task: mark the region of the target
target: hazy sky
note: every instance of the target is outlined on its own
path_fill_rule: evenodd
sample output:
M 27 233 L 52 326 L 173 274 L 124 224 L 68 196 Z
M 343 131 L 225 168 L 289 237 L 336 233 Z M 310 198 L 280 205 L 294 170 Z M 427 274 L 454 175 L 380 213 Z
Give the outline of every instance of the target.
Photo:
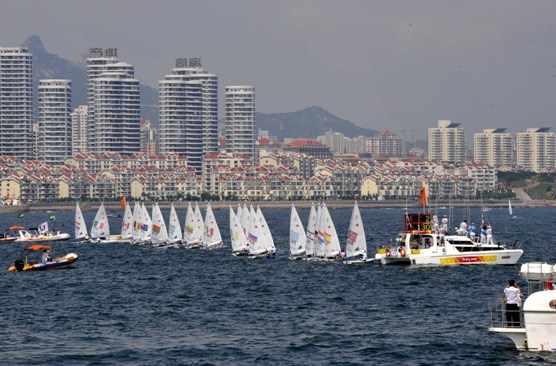
M 225 85 L 242 84 L 255 85 L 257 94 L 257 110 L 261 112 L 287 112 L 318 105 L 361 126 L 377 129 L 405 130 L 408 136 L 426 137 L 426 128 L 435 126 L 439 118 L 461 123 L 469 133 L 481 131 L 485 128 L 506 127 L 512 132 L 523 130 L 527 127 L 556 126 L 556 1 L 469 0 L 445 1 L 294 0 L 266 1 L 221 0 L 217 1 L 152 0 L 38 1 L 0 0 L 0 47 L 17 46 L 33 33 L 40 36 L 49 52 L 75 61 L 91 47 L 117 47 L 121 60 L 135 64 L 137 79 L 156 88 L 158 81 L 171 72 L 175 59 L 183 57 L 201 57 L 204 69 L 219 76 L 221 90 Z

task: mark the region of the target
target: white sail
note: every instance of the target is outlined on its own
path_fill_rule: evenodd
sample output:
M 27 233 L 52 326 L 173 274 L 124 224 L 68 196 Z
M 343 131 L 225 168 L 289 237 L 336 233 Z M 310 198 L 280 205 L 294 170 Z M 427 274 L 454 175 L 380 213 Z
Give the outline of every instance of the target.
M 158 203 L 154 203 L 152 210 L 152 220 L 151 243 L 154 244 L 162 244 L 168 242 L 168 233 L 165 222 Z
M 314 204 L 312 204 L 310 212 L 307 226 L 306 241 L 306 256 L 314 256 L 315 239 L 317 235 L 317 212 L 315 208 Z
M 76 203 L 75 220 L 75 239 L 88 239 L 88 234 L 87 229 L 84 218 L 81 211 L 80 207 L 78 203 Z
M 97 212 L 90 232 L 91 234 L 91 238 L 95 239 L 104 238 L 108 238 L 110 235 L 110 231 L 109 224 L 105 209 L 104 204 L 101 204 Z
M 238 205 L 238 206 L 236 214 L 236 218 L 237 217 L 239 221 L 242 215 L 242 206 L 240 202 Z
M 324 241 L 324 250 L 326 258 L 335 258 L 341 254 L 341 249 L 338 236 L 333 222 L 327 207 L 324 203 L 323 205 L 323 215 L 324 219 L 323 223 Z
M 230 205 L 229 216 L 230 230 L 230 234 L 232 250 L 233 253 L 241 252 L 247 249 L 247 239 L 245 236 L 243 229 L 239 220 L 236 214 Z
M 264 236 L 264 240 L 266 248 L 268 253 L 274 253 L 277 251 L 276 250 L 273 238 L 269 228 L 262 212 L 258 206 L 257 207 L 256 214 L 259 220 Z
M 512 206 L 511 203 L 511 199 L 509 199 L 508 204 L 509 217 L 510 216 L 514 215 L 513 214 Z
M 202 243 L 203 247 L 208 249 L 218 247 L 222 244 L 222 240 L 219 228 L 212 209 L 210 203 L 207 206 L 205 218 L 205 227 L 204 227 Z
M 142 242 L 145 242 L 150 241 L 151 236 L 152 232 L 152 221 L 150 216 L 144 204 L 142 204 L 141 207 L 142 212 L 141 217 L 141 229 L 140 227 L 141 232 L 140 237 Z
M 307 237 L 304 228 L 297 211 L 294 205 L 292 204 L 290 219 L 290 252 L 292 256 L 296 256 L 300 255 L 305 254 L 306 250 Z
M 168 234 L 170 243 L 178 243 L 182 242 L 183 238 L 181 229 L 181 225 L 174 206 L 172 202 L 171 206 L 168 227 Z
M 194 210 L 195 228 L 195 237 L 197 237 L 199 242 L 202 242 L 203 232 L 205 225 L 203 218 L 202 213 L 197 203 L 196 202 Z
M 346 246 L 346 250 L 345 254 L 347 258 L 355 257 L 360 255 L 366 258 L 366 254 L 367 250 L 365 233 L 362 220 L 359 209 L 357 203 L 355 203 L 352 213 L 348 234 Z
M 323 231 L 324 223 L 324 214 L 323 205 L 319 203 L 317 210 L 317 214 L 316 239 L 314 245 L 314 255 L 317 257 L 325 257 L 324 242 L 324 229 Z
M 257 215 L 252 205 L 251 207 L 249 216 L 250 218 L 248 241 L 249 239 L 249 255 L 258 255 L 263 254 L 267 252 L 264 238 L 264 234 Z
M 191 203 L 188 204 L 184 226 L 184 232 L 183 236 L 186 244 L 193 244 L 199 243 L 199 238 L 196 230 L 197 226 L 195 214 L 191 206 Z
M 249 228 L 250 222 L 250 210 L 244 202 L 242 210 L 242 214 L 240 218 L 241 225 L 243 229 L 245 236 L 248 237 Z
M 132 237 L 133 241 L 137 242 L 141 240 L 141 228 L 142 214 L 142 210 L 140 204 L 137 202 L 135 202 L 133 213 L 133 220 Z
M 121 234 L 121 238 L 125 240 L 127 239 L 128 240 L 132 238 L 133 224 L 133 215 L 130 208 L 129 204 L 126 204 L 126 205 L 122 221 Z

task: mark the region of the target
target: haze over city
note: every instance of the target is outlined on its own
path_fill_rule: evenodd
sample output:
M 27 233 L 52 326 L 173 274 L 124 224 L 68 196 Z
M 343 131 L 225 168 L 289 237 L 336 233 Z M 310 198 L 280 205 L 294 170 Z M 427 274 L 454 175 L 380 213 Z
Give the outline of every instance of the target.
M 122 0 L 86 2 L 66 1 L 3 1 L 0 17 L 0 45 L 6 47 L 17 46 L 33 33 L 39 35 L 49 51 L 71 60 L 78 60 L 91 47 L 118 47 L 121 58 L 135 65 L 137 78 L 154 88 L 180 57 L 201 57 L 204 68 L 220 76 L 220 86 L 235 84 L 254 85 L 257 90 L 257 110 L 261 112 L 289 112 L 317 104 L 340 117 L 367 128 L 401 131 L 425 139 L 427 127 L 434 127 L 439 119 L 449 119 L 460 124 L 470 133 L 487 128 L 507 127 L 510 132 L 524 131 L 526 127 L 556 127 L 556 23 L 552 20 L 556 10 L 556 2 L 482 1 L 283 1 L 277 2 L 243 1 L 167 1 L 159 2 Z

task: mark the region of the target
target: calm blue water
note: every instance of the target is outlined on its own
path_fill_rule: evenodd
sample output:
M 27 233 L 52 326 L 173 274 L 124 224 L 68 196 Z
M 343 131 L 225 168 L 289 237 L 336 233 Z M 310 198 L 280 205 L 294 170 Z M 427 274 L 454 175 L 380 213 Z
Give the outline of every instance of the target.
M 534 365 L 556 361 L 556 356 L 516 352 L 508 338 L 487 332 L 487 301 L 500 297 L 508 279 L 517 277 L 518 266 L 463 266 L 447 268 L 407 268 L 376 265 L 350 266 L 287 260 L 290 210 L 264 210 L 280 255 L 274 260 L 252 260 L 230 256 L 229 248 L 215 252 L 179 249 L 162 249 L 124 245 L 77 244 L 69 242 L 55 244 L 54 254 L 80 253 L 77 268 L 33 273 L 10 273 L 6 270 L 20 254 L 24 244 L 1 244 L 0 249 L 0 325 L 0 359 L 2 364 L 79 365 L 194 365 L 198 364 L 323 365 L 395 364 L 401 365 Z M 556 264 L 554 232 L 556 209 L 519 208 L 514 210 L 518 218 L 510 221 L 504 208 L 487 212 L 497 239 L 522 239 L 525 253 L 520 261 L 545 261 Z M 372 253 L 378 242 L 387 242 L 401 227 L 404 211 L 400 209 L 361 209 Z M 15 214 L 0 216 L 0 229 L 13 224 L 37 225 L 49 218 L 50 213 L 28 213 L 24 219 L 17 219 Z M 343 243 L 351 214 L 350 210 L 330 210 Z M 73 212 L 57 213 L 57 220 L 49 223 L 73 234 Z M 224 239 L 228 243 L 228 211 L 215 211 Z M 467 214 L 454 209 L 454 221 L 459 222 Z M 479 222 L 480 210 L 471 209 L 472 221 Z M 87 225 L 91 224 L 95 212 L 84 212 Z M 119 219 L 113 218 L 111 224 L 114 232 L 119 226 Z M 307 219 L 309 210 L 299 210 L 303 220 Z M 186 212 L 179 211 L 182 222 Z

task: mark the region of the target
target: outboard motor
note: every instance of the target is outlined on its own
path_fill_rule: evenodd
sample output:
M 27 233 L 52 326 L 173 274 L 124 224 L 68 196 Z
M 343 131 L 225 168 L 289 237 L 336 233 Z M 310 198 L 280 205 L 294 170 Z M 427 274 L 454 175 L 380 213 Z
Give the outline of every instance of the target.
M 14 265 L 17 271 L 23 271 L 25 264 L 24 260 L 20 259 L 16 260 Z

